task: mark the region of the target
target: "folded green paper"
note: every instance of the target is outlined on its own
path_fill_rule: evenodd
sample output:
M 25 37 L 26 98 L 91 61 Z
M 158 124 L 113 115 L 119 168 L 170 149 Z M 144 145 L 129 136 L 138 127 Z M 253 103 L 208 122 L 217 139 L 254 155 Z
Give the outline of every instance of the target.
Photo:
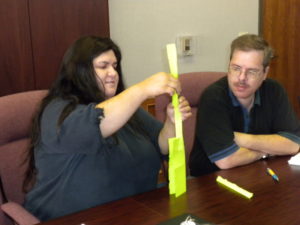
M 174 108 L 175 125 L 175 129 L 176 137 L 169 139 L 169 194 L 173 194 L 177 197 L 181 195 L 186 192 L 186 167 L 185 154 L 184 141 L 182 127 L 182 120 L 181 115 L 179 109 L 179 98 L 176 92 L 172 97 L 172 104 Z M 175 44 L 167 44 L 167 52 L 170 69 L 171 74 L 176 78 L 178 78 L 177 61 L 177 55 L 176 48 Z

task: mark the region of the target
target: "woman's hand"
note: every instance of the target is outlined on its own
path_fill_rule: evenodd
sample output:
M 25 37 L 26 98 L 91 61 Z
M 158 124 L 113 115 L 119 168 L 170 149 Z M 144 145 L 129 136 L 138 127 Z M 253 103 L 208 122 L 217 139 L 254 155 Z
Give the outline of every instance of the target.
M 180 82 L 175 78 L 172 75 L 162 72 L 155 74 L 143 81 L 137 84 L 137 86 L 141 88 L 142 92 L 142 94 L 146 95 L 144 99 L 153 98 L 162 94 L 167 94 L 171 96 L 176 92 L 180 95 L 181 89 Z
M 188 118 L 192 116 L 191 108 L 188 102 L 185 98 L 184 96 L 180 96 L 179 99 L 179 110 L 181 113 L 182 121 L 186 120 Z M 173 122 L 171 123 L 175 123 L 174 112 L 174 108 L 172 104 L 173 103 L 169 103 L 167 107 L 167 114 L 168 118 Z
M 160 133 L 159 138 L 159 145 L 163 154 L 168 154 L 169 147 L 168 144 L 168 139 L 172 137 L 175 137 L 175 125 L 174 112 L 174 108 L 170 102 L 166 109 L 167 111 L 167 117 L 164 124 L 163 128 Z M 187 100 L 182 96 L 179 99 L 179 111 L 181 112 L 181 116 L 183 121 L 192 116 L 191 108 Z

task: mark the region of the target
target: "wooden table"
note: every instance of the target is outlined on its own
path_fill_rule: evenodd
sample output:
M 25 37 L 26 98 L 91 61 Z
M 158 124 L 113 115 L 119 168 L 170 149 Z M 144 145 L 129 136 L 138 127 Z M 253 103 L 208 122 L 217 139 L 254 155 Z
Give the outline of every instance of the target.
M 103 224 L 108 225 L 154 225 L 184 213 L 190 213 L 214 224 L 247 225 L 296 225 L 300 224 L 300 167 L 294 166 L 290 166 L 287 162 L 290 156 L 283 156 L 259 161 L 249 165 L 227 170 L 220 171 L 197 178 L 188 179 L 188 188 L 187 193 L 178 198 L 170 197 L 168 193 L 168 188 L 164 187 L 156 190 L 138 195 L 100 206 L 50 221 L 42 223 L 44 225 L 78 225 L 82 224 L 89 225 Z M 254 197 L 250 200 L 230 191 L 216 183 L 216 177 L 219 175 L 247 190 L 254 193 Z M 280 179 L 279 183 L 275 182 L 266 172 L 267 167 L 273 169 Z

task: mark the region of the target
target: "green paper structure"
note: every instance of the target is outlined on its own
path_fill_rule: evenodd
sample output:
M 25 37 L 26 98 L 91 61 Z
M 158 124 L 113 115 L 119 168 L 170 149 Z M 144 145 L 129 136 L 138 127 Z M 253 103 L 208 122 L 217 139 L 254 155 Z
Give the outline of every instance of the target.
M 186 170 L 185 151 L 183 134 L 182 127 L 182 121 L 181 114 L 179 110 L 179 100 L 178 95 L 176 92 L 172 97 L 172 102 L 174 109 L 175 125 L 175 129 L 176 137 L 172 138 L 169 138 L 168 142 L 169 144 L 169 167 L 168 171 L 169 177 L 169 191 L 170 195 L 175 194 L 175 197 L 178 197 L 186 192 Z M 176 78 L 178 78 L 177 60 L 177 53 L 175 44 L 167 44 L 167 52 L 170 70 L 171 74 Z

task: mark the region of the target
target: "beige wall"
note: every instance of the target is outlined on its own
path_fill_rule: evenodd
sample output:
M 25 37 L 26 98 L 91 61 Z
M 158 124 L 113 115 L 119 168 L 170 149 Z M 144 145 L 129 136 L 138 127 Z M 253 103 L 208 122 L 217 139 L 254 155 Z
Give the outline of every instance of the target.
M 193 56 L 183 57 L 178 58 L 179 73 L 197 71 L 226 71 L 228 59 L 230 42 L 241 32 L 258 33 L 259 0 L 109 0 L 110 30 L 112 39 L 120 46 L 123 54 L 123 60 L 122 64 L 125 77 L 125 81 L 127 85 L 131 85 L 144 79 L 154 73 L 161 71 L 169 71 L 167 61 L 165 49 L 166 44 L 175 42 L 177 36 L 188 34 L 195 37 L 195 52 Z

